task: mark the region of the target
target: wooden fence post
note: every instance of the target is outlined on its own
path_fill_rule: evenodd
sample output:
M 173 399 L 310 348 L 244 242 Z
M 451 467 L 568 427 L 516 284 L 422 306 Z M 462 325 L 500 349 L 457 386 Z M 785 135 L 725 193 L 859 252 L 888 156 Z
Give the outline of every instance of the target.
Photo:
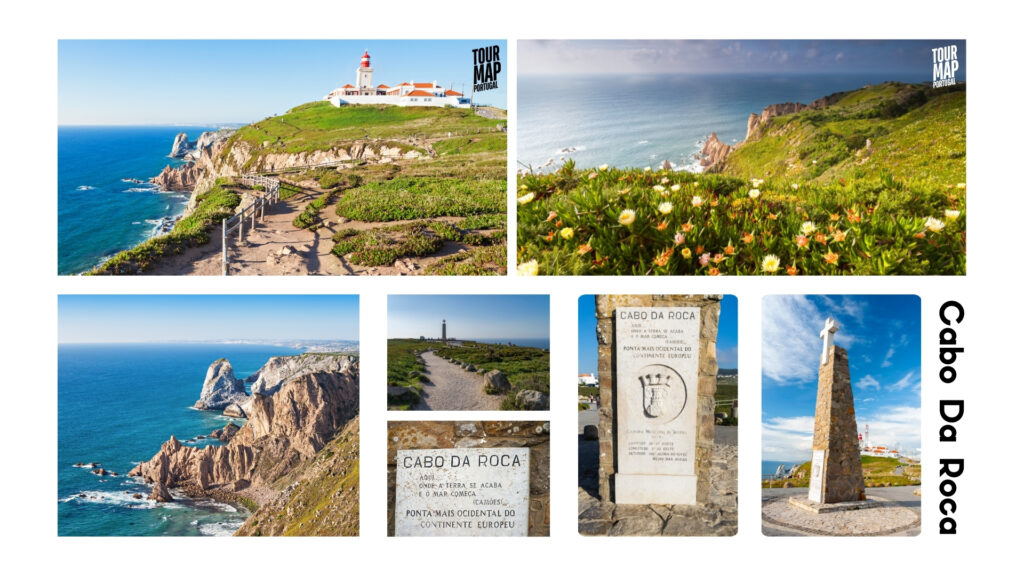
M 228 276 L 227 248 L 226 246 L 227 242 L 226 230 L 227 224 L 227 218 L 222 220 L 222 276 Z

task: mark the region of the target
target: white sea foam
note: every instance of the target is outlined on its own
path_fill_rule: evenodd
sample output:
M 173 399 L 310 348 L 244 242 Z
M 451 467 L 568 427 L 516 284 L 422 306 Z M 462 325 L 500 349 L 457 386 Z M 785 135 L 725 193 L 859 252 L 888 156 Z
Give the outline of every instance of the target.
M 76 190 L 81 191 L 95 190 L 96 188 L 93 186 L 85 185 L 81 185 L 76 188 Z
M 231 536 L 242 526 L 243 522 L 219 522 L 215 523 L 201 524 L 198 527 L 200 533 L 206 536 Z
M 552 153 L 559 155 L 570 154 L 583 151 L 587 149 L 587 146 L 570 146 L 558 149 Z
M 156 501 L 147 499 L 143 493 L 143 498 L 139 499 L 134 498 L 134 492 L 130 492 L 121 491 L 117 492 L 97 491 L 84 491 L 59 500 L 66 503 L 70 502 L 94 504 L 103 504 L 117 506 L 121 506 L 134 509 L 150 509 L 158 507 L 169 508 L 181 508 L 181 505 L 174 503 L 157 503 Z
M 649 141 L 647 140 L 641 140 L 637 142 L 637 145 L 644 145 L 649 143 Z
M 127 188 L 124 192 L 135 193 L 152 193 L 157 190 L 153 185 L 148 187 L 135 187 Z

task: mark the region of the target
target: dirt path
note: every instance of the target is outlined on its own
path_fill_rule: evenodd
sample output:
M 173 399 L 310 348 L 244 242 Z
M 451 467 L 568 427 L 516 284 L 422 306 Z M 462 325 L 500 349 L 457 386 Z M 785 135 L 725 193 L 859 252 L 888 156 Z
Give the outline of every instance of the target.
M 471 373 L 438 356 L 431 350 L 421 355 L 426 364 L 425 373 L 432 382 L 424 385 L 421 402 L 412 408 L 416 410 L 500 410 L 501 397 L 488 395 L 483 392 L 483 376 L 479 373 Z

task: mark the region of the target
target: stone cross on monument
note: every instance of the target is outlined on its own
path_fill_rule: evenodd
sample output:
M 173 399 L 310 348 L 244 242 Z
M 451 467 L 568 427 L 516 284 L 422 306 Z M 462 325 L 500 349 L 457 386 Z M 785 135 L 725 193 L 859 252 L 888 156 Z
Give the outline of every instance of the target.
M 825 326 L 819 336 L 823 341 L 823 348 L 820 362 L 822 366 L 828 363 L 829 351 L 833 344 L 833 338 L 838 329 L 838 325 L 835 319 L 828 317 L 825 322 Z

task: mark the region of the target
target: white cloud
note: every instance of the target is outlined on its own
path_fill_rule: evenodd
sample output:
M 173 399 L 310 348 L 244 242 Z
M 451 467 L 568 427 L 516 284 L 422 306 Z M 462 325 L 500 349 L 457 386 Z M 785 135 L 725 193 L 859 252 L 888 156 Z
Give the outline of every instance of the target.
M 817 376 L 821 341 L 818 336 L 825 320 L 825 316 L 806 296 L 771 296 L 763 300 L 762 341 L 762 372 L 765 378 L 781 385 L 792 384 L 803 381 L 815 380 Z
M 870 442 L 874 445 L 884 445 L 891 448 L 897 447 L 905 454 L 913 456 L 921 445 L 921 408 L 917 406 L 890 406 L 872 413 L 864 415 L 858 415 L 857 421 L 858 431 L 862 431 L 865 424 L 870 425 Z
M 890 347 L 887 352 L 880 366 L 884 368 L 887 367 L 892 366 L 891 360 L 895 353 L 895 347 Z
M 762 460 L 790 461 L 797 463 L 801 463 L 809 459 L 813 442 L 814 416 L 801 416 L 785 418 L 772 418 L 762 423 Z
M 889 390 L 898 392 L 912 386 L 916 389 L 920 383 L 916 373 L 914 372 L 910 372 L 894 383 L 891 384 L 886 387 Z
M 872 389 L 876 390 L 880 390 L 881 384 L 875 378 L 870 375 L 865 375 L 859 380 L 854 384 L 857 389 L 863 390 Z

